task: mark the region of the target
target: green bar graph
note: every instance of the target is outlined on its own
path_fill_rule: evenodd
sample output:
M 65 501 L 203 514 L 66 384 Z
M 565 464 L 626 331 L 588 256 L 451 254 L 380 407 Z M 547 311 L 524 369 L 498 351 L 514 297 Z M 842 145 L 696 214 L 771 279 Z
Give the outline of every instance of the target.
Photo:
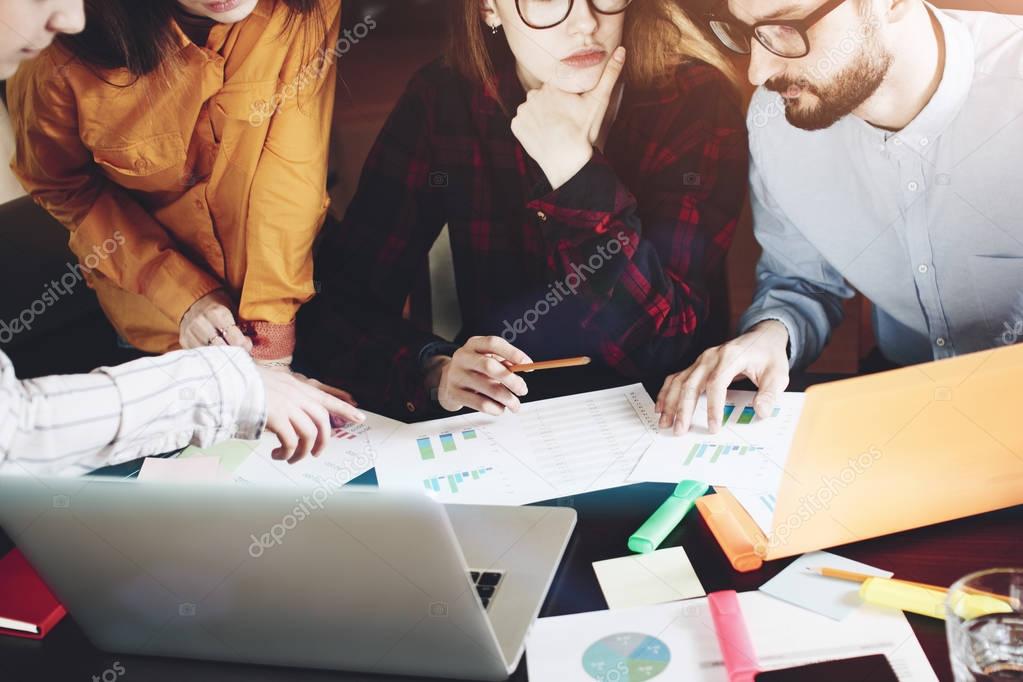
M 735 409 L 735 405 L 730 404 L 726 404 L 724 410 L 721 424 L 727 424 L 731 416 Z
M 710 452 L 708 464 L 718 464 L 722 457 L 733 456 L 741 456 L 761 452 L 763 447 L 734 444 L 722 444 L 710 442 L 699 442 L 694 444 L 685 456 L 684 465 L 689 466 L 693 465 L 696 459 L 702 459 L 706 453 Z
M 738 424 L 742 425 L 746 425 L 750 424 L 753 420 L 755 416 L 755 409 L 751 406 L 747 406 L 743 408 L 743 409 L 738 419 Z
M 450 433 L 444 433 L 439 436 L 442 447 L 444 452 L 452 452 L 456 450 L 456 447 L 453 435 Z
M 419 448 L 421 459 L 426 460 L 431 460 L 435 458 L 435 454 L 431 442 L 429 438 L 417 438 L 417 444 Z
M 476 430 L 472 429 L 469 429 L 462 432 L 463 438 L 466 440 L 472 440 L 477 438 Z

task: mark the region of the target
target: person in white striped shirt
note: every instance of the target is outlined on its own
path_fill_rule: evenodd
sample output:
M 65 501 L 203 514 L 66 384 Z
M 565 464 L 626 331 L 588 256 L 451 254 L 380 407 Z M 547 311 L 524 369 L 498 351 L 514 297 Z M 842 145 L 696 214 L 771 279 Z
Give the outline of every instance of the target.
M 355 408 L 350 395 L 281 369 L 257 368 L 245 350 L 228 346 L 217 336 L 210 347 L 171 353 L 81 375 L 47 377 L 19 382 L 9 357 L 0 351 L 0 473 L 15 473 L 72 475 L 150 455 L 171 452 L 191 444 L 203 447 L 228 438 L 256 439 L 266 430 L 275 434 L 281 443 L 272 457 L 293 462 L 323 450 L 331 433 L 331 414 L 351 422 L 363 422 L 366 417 Z M 85 27 L 83 0 L 1 0 L 0 5 L 0 81 L 12 75 L 21 61 L 37 55 L 60 33 L 77 33 Z
M 10 359 L 0 351 L 0 473 L 19 473 L 73 475 L 146 456 L 174 451 L 191 444 L 204 447 L 229 438 L 258 439 L 265 428 L 275 434 L 282 443 L 272 456 L 293 462 L 322 451 L 331 433 L 330 414 L 351 422 L 364 422 L 365 416 L 338 395 L 331 395 L 287 371 L 257 367 L 244 349 L 219 345 L 137 360 L 123 365 L 101 368 L 89 374 L 47 377 L 18 382 Z

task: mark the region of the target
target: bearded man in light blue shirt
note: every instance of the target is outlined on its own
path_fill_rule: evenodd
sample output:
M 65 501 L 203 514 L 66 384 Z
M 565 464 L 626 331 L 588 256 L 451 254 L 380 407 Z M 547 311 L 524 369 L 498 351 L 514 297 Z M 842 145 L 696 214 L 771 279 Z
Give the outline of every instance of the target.
M 736 377 L 748 377 L 759 387 L 754 407 L 761 416 L 769 415 L 776 395 L 787 387 L 790 369 L 804 367 L 816 359 L 842 319 L 843 301 L 858 291 L 871 301 L 879 350 L 890 363 L 906 365 L 1014 343 L 1023 337 L 1023 16 L 941 10 L 919 0 L 724 0 L 707 17 L 708 26 L 726 48 L 750 56 L 748 79 L 758 87 L 748 112 L 754 232 L 763 249 L 753 303 L 740 320 L 738 338 L 705 352 L 693 366 L 667 379 L 658 398 L 662 427 L 674 426 L 676 434 L 688 431 L 699 396 L 706 392 L 711 430 L 719 429 L 727 387 Z

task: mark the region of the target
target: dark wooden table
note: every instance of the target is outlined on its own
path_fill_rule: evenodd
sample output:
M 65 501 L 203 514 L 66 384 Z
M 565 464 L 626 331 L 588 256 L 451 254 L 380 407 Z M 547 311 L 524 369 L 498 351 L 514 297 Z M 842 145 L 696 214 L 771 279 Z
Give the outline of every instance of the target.
M 69 616 L 41 642 L 0 636 L 0 681 L 103 680 L 110 682 L 123 676 L 125 682 L 198 681 L 339 681 L 405 679 L 386 676 L 276 668 L 111 654 L 98 651 L 89 642 Z M 1023 506 L 837 548 L 839 554 L 893 571 L 898 575 L 927 583 L 947 584 L 972 571 L 998 566 L 1023 566 Z M 671 492 L 671 484 L 644 484 L 545 502 L 574 508 L 578 511 L 578 524 L 541 615 L 552 616 L 604 609 L 606 605 L 590 564 L 595 561 L 627 555 L 626 539 Z M 739 574 L 733 571 L 698 514 L 691 514 L 662 546 L 684 546 L 707 592 L 724 589 L 753 590 L 784 568 L 790 560 L 772 562 L 756 573 Z M 622 384 L 622 380 L 588 369 L 540 373 L 529 378 L 532 400 Z M 951 680 L 943 621 L 909 615 L 910 622 L 940 680 Z M 809 376 L 793 378 L 794 390 L 834 377 Z M 527 680 L 524 662 L 510 679 L 520 681 Z M 0 553 L 10 545 L 0 534 Z M 654 395 L 659 383 L 647 385 Z M 115 662 L 124 673 L 118 676 Z

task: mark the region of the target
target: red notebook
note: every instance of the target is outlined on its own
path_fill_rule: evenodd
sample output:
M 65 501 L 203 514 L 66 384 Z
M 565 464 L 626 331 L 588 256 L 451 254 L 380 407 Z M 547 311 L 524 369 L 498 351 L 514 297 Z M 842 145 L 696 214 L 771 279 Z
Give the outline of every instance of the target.
M 65 615 L 66 611 L 18 549 L 13 549 L 0 560 L 0 635 L 10 635 L 35 639 L 42 639 Z

